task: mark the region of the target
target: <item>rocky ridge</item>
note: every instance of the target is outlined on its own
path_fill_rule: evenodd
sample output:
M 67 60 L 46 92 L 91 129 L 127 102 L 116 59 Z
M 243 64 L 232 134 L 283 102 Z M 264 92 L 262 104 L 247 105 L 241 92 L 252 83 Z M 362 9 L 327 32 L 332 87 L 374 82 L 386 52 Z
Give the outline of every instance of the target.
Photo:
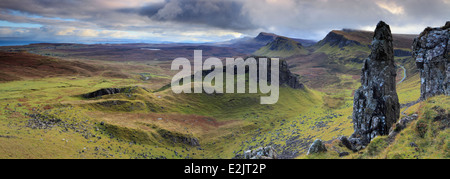
M 271 146 L 266 146 L 268 147 L 261 147 L 257 149 L 253 150 L 248 150 L 244 152 L 244 155 L 237 155 L 232 159 L 277 159 L 278 154 L 277 153 Z

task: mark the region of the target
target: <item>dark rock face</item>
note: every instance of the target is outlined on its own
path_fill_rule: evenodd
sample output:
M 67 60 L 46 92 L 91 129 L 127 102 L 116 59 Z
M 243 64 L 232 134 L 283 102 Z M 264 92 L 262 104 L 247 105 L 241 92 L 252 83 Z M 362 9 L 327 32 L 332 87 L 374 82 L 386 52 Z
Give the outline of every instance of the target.
M 301 83 L 300 82 L 298 76 L 292 73 L 289 69 L 287 62 L 283 60 L 280 60 L 280 68 L 279 79 L 280 85 L 282 85 L 284 84 L 294 89 L 303 89 L 304 87 L 305 86 Z
M 322 141 L 323 140 L 318 139 L 314 141 L 311 145 L 307 153 L 307 155 L 323 152 L 326 152 L 327 150 L 325 146 Z
M 396 90 L 396 81 L 395 83 L 396 71 L 394 61 L 394 56 L 391 30 L 390 29 L 389 25 L 381 21 L 378 24 L 375 31 L 372 43 L 372 50 L 370 55 L 364 62 L 362 70 L 361 82 L 362 86 L 355 91 L 353 111 L 353 120 L 355 132 L 351 136 L 350 140 L 353 144 L 366 145 L 374 138 L 379 135 L 387 135 L 391 127 L 397 120 L 400 114 L 400 107 Z
M 449 95 L 450 93 L 450 88 L 449 84 L 450 78 L 450 68 L 449 64 L 450 58 L 449 54 L 450 50 L 450 20 L 444 27 L 438 28 L 427 28 L 414 40 L 413 47 L 413 56 L 416 60 L 416 64 L 420 72 L 421 82 L 421 100 L 425 100 L 429 97 L 442 94 Z
M 294 74 L 289 70 L 289 66 L 285 60 L 279 60 L 279 85 L 286 85 L 294 89 L 303 89 L 304 85 L 299 81 L 298 76 Z M 257 72 L 259 73 L 259 59 L 262 58 L 267 58 L 267 80 L 271 82 L 271 58 L 265 57 L 253 57 L 256 59 L 258 68 Z M 257 79 L 259 82 L 259 76 L 258 74 L 258 79 Z M 246 69 L 246 73 L 248 72 Z
M 91 93 L 84 94 L 83 97 L 86 98 L 94 98 L 106 95 L 115 94 L 120 93 L 121 91 L 121 89 L 115 88 L 104 88 L 106 89 L 101 89 Z
M 341 141 L 342 145 L 343 145 L 350 150 L 355 151 L 354 147 L 353 146 L 349 140 L 346 136 L 342 136 L 338 139 Z

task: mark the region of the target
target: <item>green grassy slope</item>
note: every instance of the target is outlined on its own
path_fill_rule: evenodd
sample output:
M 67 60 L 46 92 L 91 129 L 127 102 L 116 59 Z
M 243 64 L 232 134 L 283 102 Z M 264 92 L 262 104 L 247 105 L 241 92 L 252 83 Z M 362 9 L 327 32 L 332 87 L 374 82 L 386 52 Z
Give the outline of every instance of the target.
M 351 154 L 343 158 L 449 158 L 448 129 L 448 121 L 438 117 L 449 112 L 449 97 L 440 96 L 401 110 L 408 115 L 416 113 L 420 116 L 397 136 L 394 141 L 388 141 L 387 137 L 380 137 L 373 141 L 370 146 L 359 153 L 354 153 L 339 145 L 336 138 L 343 135 L 348 136 L 353 133 L 352 115 L 353 93 L 359 86 L 359 77 L 362 60 L 368 56 L 371 51 L 362 40 L 359 45 L 352 44 L 344 46 L 325 44 L 304 48 L 288 41 L 280 45 L 259 49 L 264 56 L 294 57 L 286 59 L 293 69 L 302 72 L 302 79 L 322 86 L 297 90 L 282 86 L 280 90 L 280 97 L 278 103 L 273 105 L 260 105 L 260 97 L 268 94 L 174 94 L 169 87 L 160 88 L 169 83 L 171 74 L 167 68 L 156 62 L 136 63 L 119 63 L 95 62 L 107 69 L 113 65 L 129 78 L 122 78 L 112 75 L 106 75 L 102 72 L 89 76 L 71 75 L 11 81 L 0 83 L 0 158 L 231 158 L 247 150 L 263 146 L 273 146 L 282 158 L 339 158 L 336 151 L 346 151 Z M 404 104 L 416 101 L 420 94 L 420 81 L 414 62 L 410 57 L 396 57 L 397 66 L 406 68 L 406 79 L 397 86 L 400 103 Z M 83 99 L 80 95 L 98 90 L 104 88 L 128 88 L 121 93 L 90 99 Z M 325 140 L 329 152 L 305 157 L 306 150 L 315 139 Z M 358 40 L 365 36 L 348 34 L 342 36 L 352 40 Z M 398 82 L 403 76 L 403 68 L 398 68 Z M 310 59 L 301 59 L 310 55 Z M 312 78 L 316 75 L 324 78 Z
M 327 149 L 333 149 L 323 153 L 300 157 L 309 159 L 314 158 L 339 158 L 337 151 L 342 152 L 348 152 L 351 154 L 342 158 L 365 159 L 446 159 L 450 158 L 450 135 L 449 131 L 450 123 L 449 117 L 450 103 L 450 99 L 445 96 L 437 96 L 412 106 L 414 113 L 418 115 L 418 119 L 413 121 L 404 129 L 392 139 L 387 136 L 379 136 L 371 141 L 371 143 L 364 149 L 357 153 L 354 153 L 347 149 L 337 140 L 327 145 Z
M 145 86 L 149 81 L 142 81 L 137 74 L 136 78 L 124 79 L 96 77 L 61 77 L 7 82 L 0 85 L 1 99 L 0 142 L 1 158 L 141 158 L 158 158 L 162 157 L 173 158 L 184 158 L 188 156 L 194 158 L 230 158 L 242 147 L 241 142 L 247 140 L 257 133 L 257 129 L 268 132 L 274 130 L 272 123 L 282 119 L 291 120 L 303 112 L 313 110 L 320 112 L 323 94 L 310 89 L 298 90 L 285 87 L 280 88 L 280 101 L 275 105 L 259 105 L 260 97 L 266 94 L 184 94 L 174 95 L 170 89 L 155 92 L 151 90 L 133 86 Z M 100 89 L 111 87 L 129 87 L 122 93 L 91 99 L 84 99 L 80 95 Z M 199 140 L 200 146 L 192 146 L 181 142 L 173 142 L 177 138 L 195 138 Z M 45 129 L 33 128 L 28 126 L 29 122 L 39 124 L 44 123 L 49 120 L 52 126 Z M 45 117 L 40 118 L 30 117 L 29 113 Z M 68 124 L 84 124 L 81 126 L 67 127 Z

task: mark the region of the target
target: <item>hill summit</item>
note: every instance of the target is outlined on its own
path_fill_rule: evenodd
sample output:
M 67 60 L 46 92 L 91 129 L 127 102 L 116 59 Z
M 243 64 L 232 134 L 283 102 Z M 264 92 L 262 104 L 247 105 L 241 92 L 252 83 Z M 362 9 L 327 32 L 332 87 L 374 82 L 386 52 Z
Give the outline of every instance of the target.
M 255 37 L 254 40 L 258 42 L 264 43 L 266 44 L 273 41 L 278 37 L 280 36 L 277 35 L 272 33 L 262 32 L 258 34 L 259 35 Z
M 286 37 L 278 36 L 275 40 L 269 43 L 254 53 L 256 55 L 266 56 L 271 57 L 288 57 L 296 55 L 304 55 L 308 54 L 308 52 L 302 45 L 302 44 L 292 39 Z
M 346 46 L 350 46 L 355 45 L 364 46 L 366 47 L 371 45 L 374 32 L 368 31 L 348 29 L 341 30 L 333 30 L 327 34 L 325 38 L 317 43 L 318 46 L 322 46 L 328 44 L 331 46 L 339 46 L 339 48 Z M 414 39 L 417 35 L 405 34 L 393 34 L 393 41 L 394 49 L 410 49 Z

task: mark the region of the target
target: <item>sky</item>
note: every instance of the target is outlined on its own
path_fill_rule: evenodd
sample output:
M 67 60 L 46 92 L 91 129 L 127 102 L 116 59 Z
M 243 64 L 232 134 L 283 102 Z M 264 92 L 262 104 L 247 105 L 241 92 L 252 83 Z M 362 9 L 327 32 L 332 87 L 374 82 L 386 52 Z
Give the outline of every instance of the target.
M 93 43 L 112 42 L 186 42 L 190 43 L 203 42 L 217 42 L 244 37 L 254 37 L 260 32 L 269 32 L 295 38 L 318 40 L 324 38 L 329 31 L 347 28 L 373 31 L 378 21 L 382 20 L 391 26 L 392 33 L 411 34 L 419 34 L 426 26 L 436 27 L 443 26 L 445 22 L 450 20 L 450 0 L 0 0 L 0 39 L 51 42 L 89 42 Z

